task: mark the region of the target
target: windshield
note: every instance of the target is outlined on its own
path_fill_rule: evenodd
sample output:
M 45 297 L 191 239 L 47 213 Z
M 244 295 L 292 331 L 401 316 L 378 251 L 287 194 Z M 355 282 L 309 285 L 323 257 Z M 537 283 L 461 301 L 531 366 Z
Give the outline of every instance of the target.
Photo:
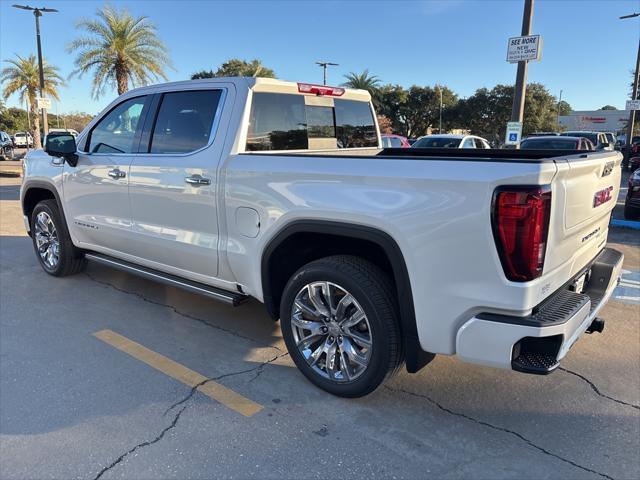
M 559 137 L 555 138 L 535 138 L 527 139 L 521 142 L 520 147 L 522 149 L 547 149 L 551 150 L 562 149 L 564 150 L 577 148 L 577 141 L 574 139 L 565 139 Z
M 460 144 L 461 140 L 460 138 L 436 137 L 423 137 L 415 142 L 412 146 L 412 148 L 458 148 Z

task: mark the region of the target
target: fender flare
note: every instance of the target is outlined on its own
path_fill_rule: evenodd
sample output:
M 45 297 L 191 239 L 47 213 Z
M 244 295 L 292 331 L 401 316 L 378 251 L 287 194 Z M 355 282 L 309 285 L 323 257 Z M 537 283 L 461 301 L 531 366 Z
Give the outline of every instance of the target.
M 35 189 L 47 190 L 52 194 L 58 206 L 60 214 L 65 225 L 68 229 L 68 225 L 60 197 L 59 193 L 53 184 L 42 181 L 35 180 L 31 181 L 28 181 L 22 189 L 20 201 L 23 215 L 27 215 L 25 199 L 29 191 Z
M 415 311 L 410 279 L 402 251 L 396 241 L 387 233 L 377 228 L 361 225 L 334 221 L 314 220 L 295 220 L 283 227 L 269 242 L 263 251 L 261 261 L 261 278 L 264 302 L 271 316 L 277 318 L 277 308 L 270 288 L 269 271 L 270 257 L 281 244 L 292 235 L 299 233 L 313 233 L 334 235 L 368 241 L 377 245 L 384 251 L 390 262 L 395 283 L 400 316 L 400 324 L 403 341 L 405 359 L 407 371 L 415 373 L 432 360 L 435 354 L 423 351 L 420 345 L 417 329 Z

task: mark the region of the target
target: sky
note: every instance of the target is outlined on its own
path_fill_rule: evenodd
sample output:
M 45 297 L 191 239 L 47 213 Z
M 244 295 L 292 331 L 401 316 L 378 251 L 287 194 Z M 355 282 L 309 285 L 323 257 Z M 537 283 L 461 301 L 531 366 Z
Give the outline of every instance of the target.
M 345 81 L 343 74 L 368 70 L 384 82 L 409 86 L 442 84 L 452 89 L 461 97 L 471 96 L 476 89 L 515 82 L 516 65 L 506 62 L 507 39 L 520 34 L 524 0 L 362 0 L 342 1 L 320 0 L 238 0 L 234 1 L 148 0 L 112 1 L 110 5 L 127 9 L 135 16 L 146 15 L 157 27 L 159 37 L 169 48 L 174 68 L 167 71 L 169 80 L 181 80 L 202 69 L 215 69 L 228 58 L 259 59 L 283 80 L 322 83 L 322 70 L 313 62 L 322 60 L 339 63 L 328 71 L 328 83 L 335 85 Z M 629 93 L 640 34 L 640 17 L 621 21 L 619 16 L 640 11 L 640 0 L 535 0 L 532 33 L 543 35 L 542 61 L 529 63 L 528 81 L 544 83 L 553 95 L 561 95 L 576 110 L 593 110 L 609 104 L 623 110 Z M 48 62 L 58 67 L 65 78 L 74 70 L 74 54 L 65 51 L 66 45 L 81 34 L 74 26 L 79 18 L 91 18 L 104 2 L 60 0 L 0 0 L 0 60 L 4 61 L 17 55 L 25 56 L 36 53 L 34 14 L 10 7 L 17 2 L 59 9 L 58 13 L 45 14 L 41 19 L 43 54 Z M 51 111 L 61 113 L 80 111 L 96 114 L 117 96 L 115 89 L 109 90 L 97 100 L 91 97 L 91 75 L 68 79 Z M 5 102 L 10 106 L 18 105 L 17 95 Z

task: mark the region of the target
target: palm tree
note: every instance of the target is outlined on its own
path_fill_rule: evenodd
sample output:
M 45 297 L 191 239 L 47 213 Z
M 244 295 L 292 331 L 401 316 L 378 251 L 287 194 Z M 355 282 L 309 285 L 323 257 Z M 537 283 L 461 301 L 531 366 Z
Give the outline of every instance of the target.
M 108 5 L 97 10 L 96 20 L 82 19 L 76 24 L 77 28 L 85 30 L 89 35 L 81 37 L 71 42 L 67 47 L 68 52 L 78 52 L 75 62 L 76 69 L 70 74 L 80 76 L 93 70 L 93 95 L 96 99 L 102 94 L 107 86 L 116 86 L 119 95 L 127 91 L 130 83 L 133 87 L 145 85 L 160 78 L 168 80 L 163 68 L 171 65 L 167 48 L 156 35 L 156 27 L 145 16 L 133 17 L 127 10 L 119 10 Z
M 0 71 L 0 83 L 4 84 L 3 98 L 6 99 L 11 95 L 18 92 L 21 104 L 26 99 L 30 106 L 31 116 L 34 120 L 34 144 L 35 148 L 42 148 L 40 136 L 40 119 L 36 107 L 36 97 L 39 90 L 39 70 L 37 61 L 35 56 L 31 55 L 26 58 L 16 55 L 16 59 L 5 60 L 5 62 L 11 65 L 4 68 Z M 64 81 L 58 72 L 58 68 L 50 65 L 43 59 L 44 87 L 44 94 L 53 98 L 59 101 L 58 88 L 64 85 Z
M 361 89 L 366 90 L 373 94 L 377 91 L 380 85 L 381 81 L 377 76 L 368 74 L 370 70 L 366 69 L 360 74 L 352 72 L 343 76 L 348 80 L 342 84 L 344 86 L 355 89 Z

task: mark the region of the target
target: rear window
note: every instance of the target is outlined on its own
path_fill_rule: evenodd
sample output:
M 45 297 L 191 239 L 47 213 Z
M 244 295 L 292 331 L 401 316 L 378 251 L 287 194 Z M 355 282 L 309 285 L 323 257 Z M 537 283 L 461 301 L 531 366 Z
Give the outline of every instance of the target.
M 589 133 L 581 132 L 577 131 L 579 132 L 565 132 L 560 135 L 565 136 L 581 137 L 589 139 L 590 141 L 594 143 L 594 145 L 598 144 L 598 135 L 594 133 Z
M 266 93 L 258 92 L 253 94 L 246 147 L 246 151 L 285 150 L 309 149 L 309 139 L 335 139 L 336 148 L 377 147 L 377 136 L 373 115 L 368 103 L 334 98 L 334 107 L 324 106 L 306 105 L 304 95 Z

